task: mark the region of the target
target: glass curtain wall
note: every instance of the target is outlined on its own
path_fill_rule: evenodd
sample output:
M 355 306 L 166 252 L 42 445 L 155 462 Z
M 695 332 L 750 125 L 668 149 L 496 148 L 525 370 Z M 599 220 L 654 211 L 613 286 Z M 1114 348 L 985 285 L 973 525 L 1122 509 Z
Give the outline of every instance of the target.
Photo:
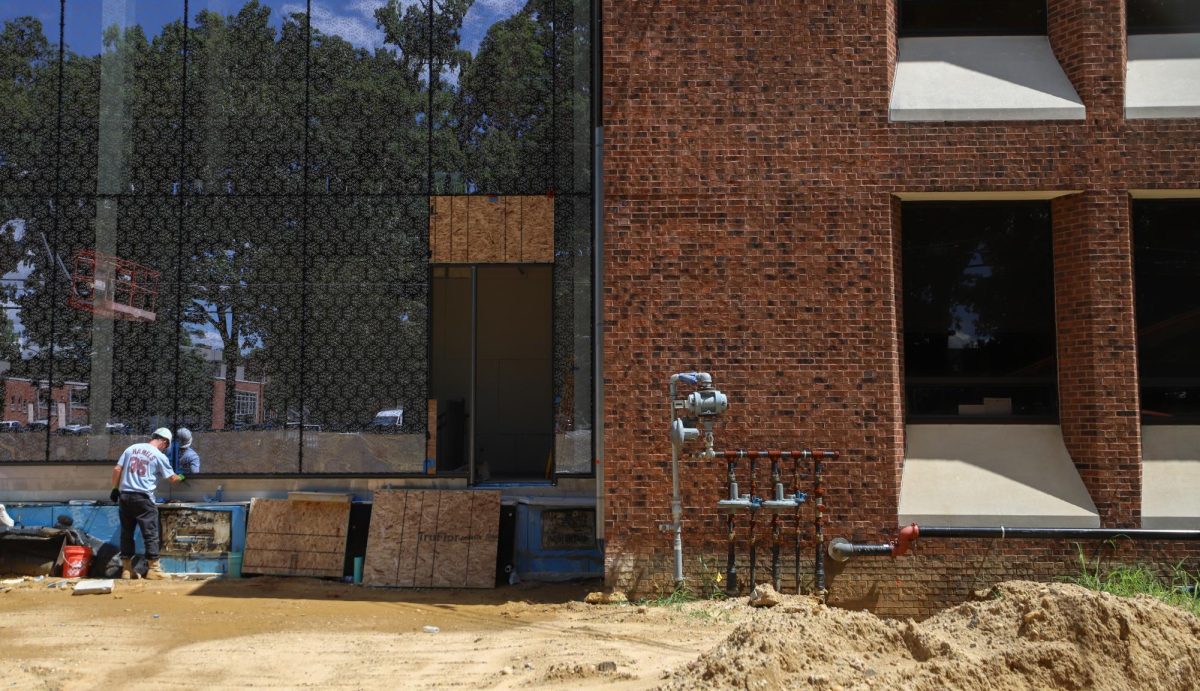
M 552 267 L 554 420 L 557 472 L 591 472 L 592 257 L 590 3 L 576 0 L 65 0 L 0 3 L 0 367 L 5 386 L 0 461 L 109 461 L 128 444 L 159 426 L 191 428 L 204 473 L 420 473 L 428 471 L 431 312 L 430 197 L 437 195 L 547 195 L 553 199 L 555 253 Z

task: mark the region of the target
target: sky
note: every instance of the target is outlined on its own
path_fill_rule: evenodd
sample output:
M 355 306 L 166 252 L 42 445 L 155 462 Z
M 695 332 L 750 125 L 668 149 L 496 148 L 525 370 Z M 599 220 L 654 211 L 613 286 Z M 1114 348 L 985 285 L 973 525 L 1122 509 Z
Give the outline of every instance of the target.
M 68 0 L 64 32 L 69 49 L 80 53 L 93 54 L 99 51 L 101 27 L 115 23 L 126 25 L 140 24 L 150 33 L 157 34 L 165 24 L 182 18 L 183 0 Z M 313 25 L 323 32 L 339 35 L 358 47 L 373 49 L 381 46 L 383 37 L 375 22 L 373 11 L 386 4 L 386 0 L 312 0 Z M 526 0 L 475 0 L 465 19 L 462 34 L 462 46 L 475 54 L 490 25 L 517 13 L 524 5 Z M 0 20 L 30 15 L 42 20 L 47 35 L 53 42 L 57 37 L 59 16 L 57 0 L 0 0 Z M 245 4 L 245 0 L 189 0 L 189 11 L 193 16 L 203 9 L 232 15 Z M 279 26 L 282 15 L 305 10 L 305 0 L 259 0 L 262 4 L 272 9 L 272 21 Z M 405 6 L 428 0 L 401 0 Z

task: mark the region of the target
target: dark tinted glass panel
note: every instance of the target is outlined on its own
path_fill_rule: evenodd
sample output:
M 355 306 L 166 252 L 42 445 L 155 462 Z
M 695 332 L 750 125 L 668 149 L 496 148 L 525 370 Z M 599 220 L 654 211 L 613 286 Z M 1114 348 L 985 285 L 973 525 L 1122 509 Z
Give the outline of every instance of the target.
M 52 247 L 73 277 L 60 282 L 63 296 L 51 317 L 54 333 L 50 378 L 57 389 L 50 422 L 55 431 L 50 443 L 50 460 L 113 459 L 130 443 L 130 434 L 142 435 L 159 426 L 171 426 L 175 405 L 176 277 L 179 207 L 173 198 L 133 195 L 121 197 L 64 198 Z
M 58 3 L 0 3 L 0 195 L 49 193 L 54 189 L 58 70 L 59 14 Z
M 0 460 L 110 460 L 129 440 L 159 426 L 189 426 L 205 472 L 406 472 L 431 456 L 418 442 L 429 426 L 429 193 L 522 195 L 554 198 L 554 264 L 538 267 L 540 298 L 551 306 L 543 336 L 547 403 L 538 405 L 537 475 L 547 468 L 544 450 L 554 448 L 560 472 L 591 471 L 591 4 L 585 0 L 342 0 L 308 3 L 283 0 L 74 0 L 40 3 L 0 1 L 0 296 L 0 351 L 8 333 L 5 428 L 37 428 L 19 445 L 0 445 Z
M 184 215 L 185 239 L 181 295 L 184 339 L 180 345 L 181 369 L 189 375 L 180 383 L 180 422 L 195 432 L 195 444 L 205 472 L 296 472 L 300 469 L 299 454 L 302 417 L 302 322 L 304 291 L 303 236 L 303 207 L 286 198 L 192 198 Z
M 426 16 L 417 6 L 408 12 L 379 3 L 359 3 L 348 8 L 355 21 L 348 22 L 321 12 L 314 15 L 310 64 L 309 191 L 318 194 L 359 193 L 418 193 L 426 191 L 428 159 L 428 131 L 425 115 L 428 109 L 426 46 L 413 32 L 415 27 L 428 28 L 419 20 Z
M 193 14 L 188 40 L 187 136 L 186 141 L 187 193 L 220 195 L 301 193 L 303 185 L 306 57 L 304 4 L 280 1 L 243 3 L 239 0 L 193 0 L 188 7 Z
M 1129 34 L 1188 33 L 1200 33 L 1200 3 L 1195 0 L 1127 0 L 1127 30 Z
M 443 54 L 439 49 L 434 52 L 434 182 L 438 191 L 497 194 L 539 194 L 549 192 L 554 180 L 552 100 L 554 24 L 550 1 L 534 0 L 527 3 L 476 3 L 434 2 L 435 26 L 446 27 L 447 51 Z M 435 48 L 441 45 L 442 36 L 435 36 Z
M 1009 418 L 1052 418 L 1056 413 L 1056 373 L 1049 204 L 1043 203 L 906 203 L 902 220 L 906 397 L 908 419 L 952 418 L 966 420 Z
M 424 472 L 428 363 L 428 302 L 429 268 L 426 259 L 428 216 L 426 200 L 387 201 L 375 199 L 324 201 L 311 206 L 308 227 L 307 309 L 304 325 L 305 367 L 304 472 Z
M 1037 35 L 1046 33 L 1046 0 L 899 0 L 899 36 L 1007 35 Z
M 1200 232 L 1196 220 L 1200 215 L 1200 200 L 1174 201 L 1139 201 L 1134 204 L 1135 279 L 1139 374 L 1143 421 L 1149 422 L 1200 422 L 1200 293 L 1195 286 L 1200 273 Z
M 2 445 L 0 445 L 0 460 L 27 461 L 45 461 L 48 436 L 47 430 L 49 387 L 48 380 L 52 306 L 65 301 L 64 283 L 48 249 L 56 222 L 54 205 L 50 199 L 0 198 L 0 296 L 4 308 L 0 325 L 0 360 L 7 365 L 3 375 L 4 387 Z
M 63 28 L 66 47 L 63 76 L 60 184 L 63 193 L 77 195 L 106 194 L 168 194 L 178 181 L 184 41 L 182 7 L 173 3 L 121 2 L 114 0 L 80 0 L 69 4 Z

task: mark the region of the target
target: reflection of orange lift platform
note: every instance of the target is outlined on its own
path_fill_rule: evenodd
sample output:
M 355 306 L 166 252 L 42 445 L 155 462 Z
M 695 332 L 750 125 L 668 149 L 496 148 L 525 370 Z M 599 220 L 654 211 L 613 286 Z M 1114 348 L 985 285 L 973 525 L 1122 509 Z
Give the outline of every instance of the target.
M 135 262 L 90 249 L 78 251 L 71 259 L 71 290 L 67 300 L 70 307 L 102 316 L 133 321 L 154 321 L 160 272 Z

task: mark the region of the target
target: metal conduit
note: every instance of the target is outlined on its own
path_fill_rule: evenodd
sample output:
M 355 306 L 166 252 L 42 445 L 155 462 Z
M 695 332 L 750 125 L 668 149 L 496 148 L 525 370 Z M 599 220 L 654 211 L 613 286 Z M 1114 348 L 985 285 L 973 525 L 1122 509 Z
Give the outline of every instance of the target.
M 920 539 L 1004 539 L 1047 540 L 1097 540 L 1128 539 L 1142 541 L 1183 541 L 1200 540 L 1200 530 L 1093 528 L 1028 528 L 997 526 L 993 527 L 922 527 L 914 523 L 902 529 L 897 539 L 885 544 L 855 544 L 842 538 L 836 538 L 830 542 L 828 551 L 831 558 L 843 562 L 857 556 L 903 556 Z

